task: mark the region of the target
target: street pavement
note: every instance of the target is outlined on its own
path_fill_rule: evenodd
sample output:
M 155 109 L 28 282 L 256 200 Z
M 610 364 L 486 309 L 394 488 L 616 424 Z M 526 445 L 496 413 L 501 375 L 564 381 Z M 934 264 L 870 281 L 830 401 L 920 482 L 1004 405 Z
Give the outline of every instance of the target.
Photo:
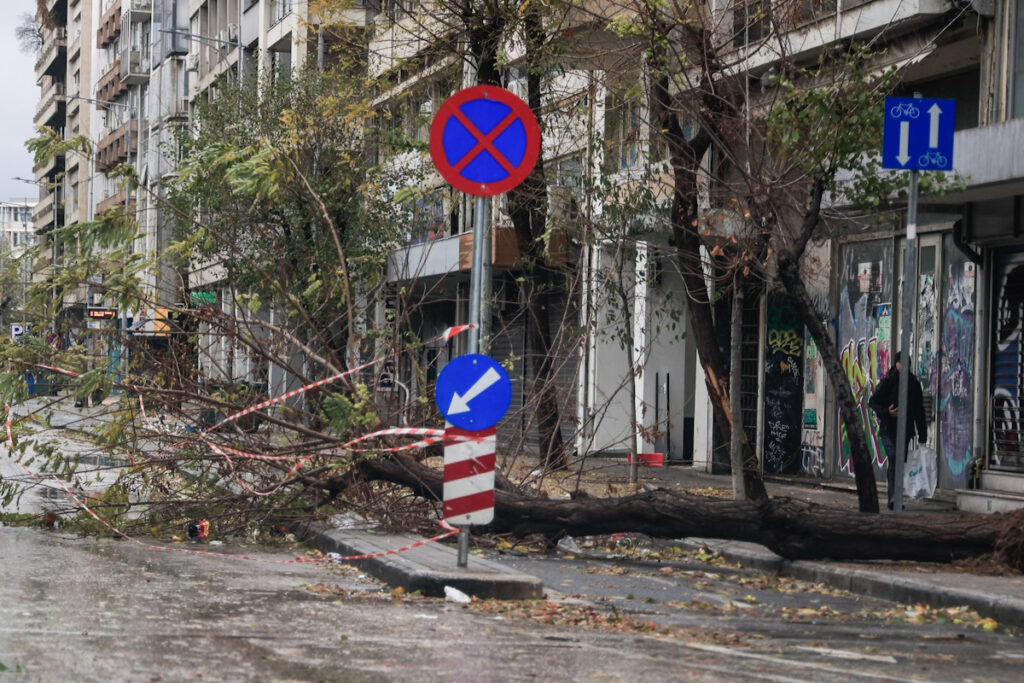
M 203 675 L 214 662 L 225 680 L 417 680 L 448 676 L 460 680 L 513 680 L 553 675 L 576 680 L 678 678 L 681 665 L 696 681 L 730 677 L 796 681 L 810 674 L 823 679 L 1013 680 L 1024 657 L 1014 625 L 1024 625 L 1024 577 L 994 576 L 913 563 L 787 562 L 758 545 L 713 539 L 680 539 L 672 543 L 713 556 L 714 566 L 688 559 L 644 560 L 644 553 L 621 556 L 584 548 L 547 554 L 484 551 L 497 566 L 542 579 L 547 600 L 508 603 L 507 609 L 487 600 L 462 609 L 448 603 L 407 596 L 391 599 L 387 589 L 358 574 L 317 594 L 320 567 L 231 560 L 154 550 L 122 542 L 73 539 L 31 530 L 0 528 L 0 667 L 35 667 L 26 680 L 50 680 L 52 672 L 84 674 L 83 680 L 167 680 Z M 770 479 L 768 493 L 848 508 L 857 515 L 854 490 L 843 482 L 823 485 L 800 479 Z M 641 469 L 641 484 L 710 492 L 729 490 L 729 478 L 680 467 Z M 332 626 L 346 634 L 339 644 L 305 622 L 324 618 L 323 608 L 304 614 L 310 594 L 358 609 Z M 627 470 L 620 462 L 593 459 L 583 477 L 623 489 Z M 423 620 L 452 637 L 449 643 L 428 630 L 373 626 L 383 620 Z M 355 664 L 335 662 L 329 653 L 366 641 Z M 909 502 L 910 510 L 925 512 L 953 509 L 950 499 Z M 74 430 L 88 411 L 61 411 L 57 421 Z M 452 642 L 466 646 L 441 666 L 435 651 L 450 648 Z M 542 650 L 553 664 L 551 668 L 521 665 Z M 185 657 L 172 665 L 168 648 L 153 647 L 164 637 Z M 251 633 L 236 628 L 247 615 L 262 627 Z M 52 637 L 74 646 L 50 652 L 45 644 Z M 236 642 L 245 654 L 225 659 L 224 648 Z M 466 656 L 488 662 L 482 674 L 465 661 Z M 392 566 L 391 585 L 404 584 Z M 374 540 L 379 547 L 392 545 L 387 537 Z M 93 647 L 112 654 L 96 658 Z M 479 549 L 469 563 L 479 563 Z
M 0 678 L 30 681 L 263 681 L 525 681 L 532 680 L 624 681 L 671 680 L 708 681 L 1016 680 L 1024 655 L 1018 636 L 955 623 L 916 623 L 892 619 L 893 604 L 813 587 L 774 586 L 752 571 L 710 567 L 620 572 L 617 564 L 565 558 L 522 558 L 524 568 L 545 575 L 559 588 L 545 600 L 476 602 L 466 605 L 412 595 L 399 596 L 350 567 L 293 562 L 299 551 L 182 545 L 179 550 L 202 549 L 256 559 L 157 550 L 121 540 L 69 537 L 36 529 L 0 528 Z

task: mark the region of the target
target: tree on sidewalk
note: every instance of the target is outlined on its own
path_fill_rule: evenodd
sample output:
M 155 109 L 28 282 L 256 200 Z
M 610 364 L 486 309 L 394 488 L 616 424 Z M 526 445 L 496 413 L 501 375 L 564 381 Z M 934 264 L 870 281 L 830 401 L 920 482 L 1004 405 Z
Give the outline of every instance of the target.
M 403 178 L 371 162 L 362 150 L 373 111 L 357 84 L 327 80 L 295 84 L 295 90 L 251 105 L 262 109 L 250 119 L 238 116 L 239 102 L 228 92 L 199 116 L 210 124 L 186 151 L 175 203 L 184 227 L 171 251 L 194 266 L 211 259 L 226 266 L 228 283 L 244 303 L 234 314 L 201 306 L 186 313 L 223 331 L 223 341 L 310 382 L 339 375 L 355 342 L 359 292 L 375 294 L 386 253 L 404 243 L 407 217 L 391 197 L 415 197 L 417 177 Z M 771 277 L 770 256 L 785 248 L 795 259 L 819 226 L 821 199 L 831 180 L 820 173 L 845 167 L 856 150 L 852 139 L 815 167 L 794 164 L 801 141 L 773 138 L 773 116 L 798 116 L 802 134 L 823 126 L 811 112 L 836 106 L 831 88 L 783 87 L 774 104 L 748 120 L 750 106 L 709 44 L 714 33 L 693 26 L 690 17 L 666 17 L 659 4 L 615 23 L 615 33 L 644 54 L 657 128 L 654 141 L 668 150 L 667 205 L 675 260 L 687 283 L 688 297 L 717 420 L 729 436 L 729 393 L 711 310 L 716 293 L 709 291 L 703 268 L 708 259 L 730 276 Z M 139 459 L 102 503 L 111 516 L 145 508 L 143 522 L 178 522 L 192 515 L 215 513 L 225 529 L 250 530 L 258 520 L 272 523 L 334 512 L 347 506 L 403 522 L 434 511 L 440 491 L 440 471 L 423 463 L 430 451 L 406 455 L 404 440 L 389 440 L 369 455 L 349 440 L 377 428 L 371 376 L 354 374 L 324 387 L 314 415 L 261 408 L 215 429 L 199 423 L 193 409 L 199 405 L 228 414 L 258 402 L 249 395 L 204 395 L 195 381 L 163 386 L 138 368 L 119 385 L 149 398 L 174 396 L 186 405 L 169 416 L 194 429 L 189 436 L 162 431 L 127 400 L 98 438 L 104 446 L 159 454 Z M 907 557 L 943 559 L 991 550 L 1001 519 L 946 516 L 873 519 L 764 496 L 764 486 L 748 453 L 748 502 L 721 501 L 661 491 L 608 499 L 549 500 L 504 481 L 493 530 L 547 536 L 632 531 L 669 536 L 710 534 L 766 543 L 787 557 Z M 734 244 L 708 241 L 701 206 L 706 160 L 710 151 L 731 162 L 715 173 L 719 204 L 735 198 L 752 217 Z M 115 212 L 79 229 L 82 249 L 61 271 L 68 285 L 88 282 L 100 264 L 87 249 L 98 234 L 134 236 L 132 220 Z M 17 371 L 30 362 L 77 368 L 81 359 L 72 352 L 4 346 L 5 357 Z M 534 249 L 546 235 L 546 179 L 539 173 L 523 205 Z M 369 329 L 363 338 L 381 342 L 375 353 L 400 352 L 424 342 L 402 332 Z M 18 372 L 8 372 L 0 382 L 0 393 L 12 402 L 26 397 Z M 851 107 L 868 107 L 872 88 L 850 84 Z M 680 35 L 687 50 L 687 67 L 662 37 Z M 543 111 L 543 78 L 536 76 L 531 104 Z M 130 282 L 110 277 L 103 286 L 131 291 Z M 59 455 L 54 448 L 41 459 L 58 472 Z M 741 164 L 753 151 L 764 152 L 764 164 Z M 192 368 L 168 367 L 186 380 Z M 141 425 L 150 430 L 143 439 L 130 431 Z M 529 69 L 540 74 L 546 61 L 539 59 Z M 438 424 L 425 419 L 413 426 L 425 429 Z M 274 316 L 255 316 L 260 305 Z

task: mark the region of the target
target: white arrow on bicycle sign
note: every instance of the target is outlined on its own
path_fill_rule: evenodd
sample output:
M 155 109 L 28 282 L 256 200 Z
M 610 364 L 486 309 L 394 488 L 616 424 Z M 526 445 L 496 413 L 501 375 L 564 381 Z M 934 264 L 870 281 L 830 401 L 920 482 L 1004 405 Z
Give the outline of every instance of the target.
M 952 170 L 955 112 L 955 100 L 888 97 L 885 103 L 882 164 L 883 168 L 906 170 L 934 170 L 947 171 Z

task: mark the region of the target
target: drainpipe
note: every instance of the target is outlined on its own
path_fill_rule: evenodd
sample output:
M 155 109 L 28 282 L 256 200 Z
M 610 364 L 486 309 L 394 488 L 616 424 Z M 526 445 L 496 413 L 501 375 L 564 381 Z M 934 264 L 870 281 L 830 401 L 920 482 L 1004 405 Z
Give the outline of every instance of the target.
M 955 222 L 953 226 L 952 237 L 953 243 L 961 253 L 976 265 L 981 266 L 984 260 L 982 255 L 976 252 L 973 248 L 968 245 L 963 236 L 963 220 L 961 219 Z M 968 205 L 968 212 L 972 209 Z
M 986 250 L 982 272 L 975 277 L 975 327 L 976 331 L 974 352 L 973 401 L 975 407 L 973 418 L 971 460 L 981 459 L 983 467 L 988 465 L 988 439 L 990 420 L 990 377 L 988 364 L 990 339 L 990 319 L 991 313 L 989 307 L 993 286 L 990 275 L 993 274 L 991 250 Z

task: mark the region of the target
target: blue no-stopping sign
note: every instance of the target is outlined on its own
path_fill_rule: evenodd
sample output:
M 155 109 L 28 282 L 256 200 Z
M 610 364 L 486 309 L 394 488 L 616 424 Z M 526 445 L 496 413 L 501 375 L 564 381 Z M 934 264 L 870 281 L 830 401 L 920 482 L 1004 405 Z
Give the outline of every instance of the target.
M 488 196 L 505 192 L 519 185 L 529 174 L 536 163 L 540 148 L 540 130 L 532 110 L 522 99 L 501 87 L 481 85 L 458 91 L 442 104 L 432 122 L 430 137 L 430 152 L 438 172 L 456 189 L 475 196 Z

